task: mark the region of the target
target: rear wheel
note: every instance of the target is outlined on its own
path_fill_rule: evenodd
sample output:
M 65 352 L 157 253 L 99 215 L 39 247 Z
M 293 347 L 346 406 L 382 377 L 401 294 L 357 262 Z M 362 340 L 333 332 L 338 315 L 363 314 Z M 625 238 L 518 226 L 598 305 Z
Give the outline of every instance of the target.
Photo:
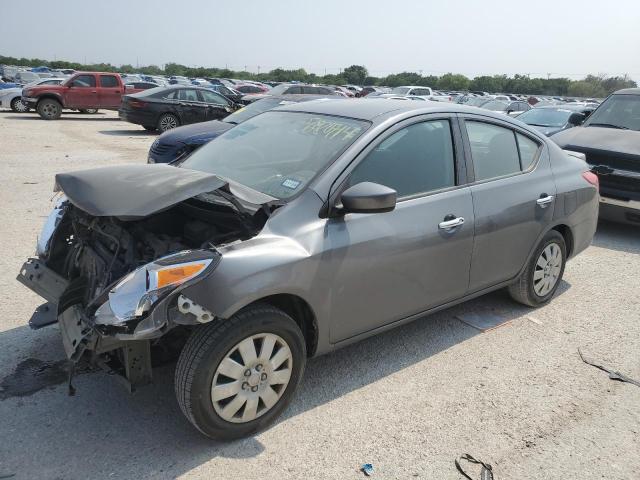
M 525 270 L 515 283 L 509 287 L 509 292 L 512 298 L 519 302 L 529 306 L 535 307 L 543 305 L 549 302 L 557 290 L 563 275 L 566 259 L 566 244 L 563 236 L 555 230 L 551 230 L 543 238 L 530 260 Z
M 198 328 L 189 339 L 180 356 L 175 375 L 175 390 L 181 409 L 190 422 L 204 434 L 212 438 L 229 439 L 243 437 L 254 433 L 272 423 L 282 412 L 290 402 L 302 376 L 306 359 L 305 341 L 297 324 L 284 312 L 269 305 L 256 305 L 247 308 L 226 320 L 215 321 Z
M 10 106 L 11 110 L 18 113 L 24 113 L 29 111 L 29 107 L 23 102 L 22 101 L 20 97 L 17 97 L 12 100 L 11 99 Z
M 43 99 L 38 102 L 37 107 L 37 111 L 41 118 L 48 120 L 55 120 L 60 118 L 62 111 L 62 105 L 57 101 L 53 99 Z
M 161 132 L 164 132 L 171 129 L 178 127 L 180 124 L 179 120 L 176 115 L 170 113 L 166 113 L 161 115 L 158 121 L 157 129 Z

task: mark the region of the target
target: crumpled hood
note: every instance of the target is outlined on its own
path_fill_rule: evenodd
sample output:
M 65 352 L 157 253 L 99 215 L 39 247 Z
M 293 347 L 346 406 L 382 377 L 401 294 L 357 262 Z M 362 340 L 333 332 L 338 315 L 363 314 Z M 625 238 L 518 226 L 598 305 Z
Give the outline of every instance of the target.
M 135 164 L 104 167 L 59 174 L 55 178 L 55 191 L 62 191 L 74 206 L 94 216 L 115 216 L 124 220 L 142 218 L 170 207 L 197 195 L 216 190 L 228 184 L 224 180 L 213 174 L 182 168 L 178 168 L 164 164 Z
M 581 126 L 572 128 L 556 134 L 551 137 L 561 148 L 571 150 L 575 149 L 579 151 L 589 150 L 594 151 L 615 152 L 632 156 L 640 156 L 640 133 L 639 131 L 600 127 Z
M 166 143 L 170 144 L 183 143 L 187 144 L 192 143 L 204 143 L 220 135 L 234 126 L 233 124 L 217 120 L 202 122 L 179 127 L 168 131 L 159 136 L 157 141 L 160 143 Z

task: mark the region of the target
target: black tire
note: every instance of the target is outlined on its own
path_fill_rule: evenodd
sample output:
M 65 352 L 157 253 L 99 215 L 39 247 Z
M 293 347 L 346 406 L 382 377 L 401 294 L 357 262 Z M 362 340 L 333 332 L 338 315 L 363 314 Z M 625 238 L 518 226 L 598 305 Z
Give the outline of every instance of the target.
M 142 127 L 148 131 L 153 132 L 157 130 L 157 127 L 155 126 L 151 126 L 147 125 Z
M 547 304 L 554 295 L 562 279 L 566 262 L 566 244 L 563 236 L 557 230 L 550 230 L 543 238 L 535 250 L 526 268 L 515 283 L 509 286 L 508 291 L 512 298 L 518 302 L 531 307 L 538 307 Z M 561 263 L 558 277 L 550 290 L 541 295 L 536 292 L 536 286 L 534 278 L 537 270 L 546 276 L 545 269 L 536 266 L 544 250 L 552 244 L 559 246 L 561 257 Z
M 10 106 L 11 110 L 17 113 L 25 113 L 29 111 L 29 107 L 24 103 L 22 102 L 21 97 L 17 97 L 13 99 L 12 99 L 10 103 Z
M 40 117 L 46 120 L 56 120 L 60 118 L 62 111 L 62 105 L 56 100 L 47 98 L 39 101 L 37 105 L 36 109 Z
M 180 122 L 177 116 L 171 113 L 164 113 L 159 117 L 157 125 L 157 129 L 162 133 L 169 130 L 180 126 Z
M 248 436 L 266 427 L 278 417 L 291 401 L 302 377 L 306 360 L 306 350 L 304 338 L 300 329 L 291 317 L 281 310 L 266 304 L 257 304 L 246 308 L 226 320 L 218 320 L 199 327 L 194 331 L 181 352 L 175 372 L 175 391 L 180 408 L 189 421 L 202 433 L 211 438 L 228 440 Z M 243 423 L 233 423 L 222 418 L 214 408 L 211 393 L 214 376 L 222 360 L 242 341 L 260 333 L 275 334 L 285 341 L 291 353 L 292 363 L 290 379 L 279 399 L 271 408 L 253 420 Z

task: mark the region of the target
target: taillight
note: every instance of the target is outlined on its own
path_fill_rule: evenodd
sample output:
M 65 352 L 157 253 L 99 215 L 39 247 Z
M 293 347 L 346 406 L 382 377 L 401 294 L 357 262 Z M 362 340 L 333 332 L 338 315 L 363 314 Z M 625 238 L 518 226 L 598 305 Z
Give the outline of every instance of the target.
M 130 100 L 129 102 L 129 106 L 133 108 L 143 108 L 147 106 L 147 102 L 145 102 L 137 100 Z
M 594 186 L 599 190 L 599 180 L 598 176 L 594 173 L 590 171 L 586 171 L 582 173 L 582 177 L 589 183 Z

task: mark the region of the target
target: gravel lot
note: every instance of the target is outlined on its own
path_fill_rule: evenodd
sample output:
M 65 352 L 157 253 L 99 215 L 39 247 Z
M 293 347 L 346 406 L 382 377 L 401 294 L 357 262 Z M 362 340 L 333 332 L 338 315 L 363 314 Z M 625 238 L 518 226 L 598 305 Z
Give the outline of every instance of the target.
M 5 253 L 0 259 L 0 476 L 13 473 L 16 479 L 188 478 L 251 479 L 364 478 L 358 469 L 365 462 L 374 463 L 376 479 L 461 479 L 454 466 L 454 458 L 466 452 L 493 465 L 496 479 L 640 479 L 640 387 L 610 380 L 607 374 L 583 363 L 577 353 L 578 346 L 588 357 L 640 380 L 640 228 L 601 223 L 592 247 L 569 263 L 558 296 L 547 306 L 536 311 L 517 305 L 502 291 L 448 310 L 310 362 L 300 391 L 279 423 L 253 438 L 231 443 L 215 443 L 199 435 L 181 415 L 173 393 L 173 364 L 156 370 L 154 384 L 130 396 L 111 376 L 101 373 L 79 375 L 74 381 L 78 394 L 68 397 L 59 361 L 65 359 L 56 325 L 32 332 L 26 322 L 42 300 L 13 279 L 25 258 L 33 253 L 36 236 L 50 207 L 55 172 L 126 162 L 146 162 L 146 153 L 155 136 L 119 120 L 114 112 L 85 115 L 65 113 L 60 121 L 44 122 L 34 114 L 0 113 L 0 242 Z M 471 311 L 496 313 L 511 321 L 500 327 L 483 333 L 459 321 L 456 316 Z

